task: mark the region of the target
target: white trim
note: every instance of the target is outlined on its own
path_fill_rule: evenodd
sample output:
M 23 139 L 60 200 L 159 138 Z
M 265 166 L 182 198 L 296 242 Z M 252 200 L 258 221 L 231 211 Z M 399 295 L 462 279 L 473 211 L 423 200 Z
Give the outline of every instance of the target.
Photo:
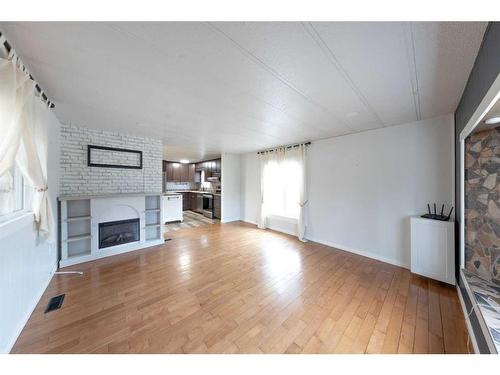
M 71 257 L 66 259 L 60 259 L 59 264 L 60 268 L 67 267 L 73 265 L 91 261 L 125 253 L 143 249 L 150 247 L 155 246 L 161 245 L 165 243 L 163 237 L 157 240 L 152 240 L 146 241 L 142 243 L 138 242 L 134 242 L 129 244 L 120 245 L 116 246 L 111 250 L 111 248 L 107 249 L 106 252 L 87 254 L 80 256 Z M 131 244 L 131 246 L 127 246 Z
M 465 189 L 465 175 L 464 170 L 465 166 L 464 161 L 464 153 L 465 143 L 464 139 L 459 141 L 460 153 L 460 161 L 459 159 L 460 167 L 460 182 L 459 180 L 460 188 L 460 209 L 459 218 L 460 222 L 459 231 L 459 268 L 465 268 L 465 222 L 464 217 L 465 195 L 464 191 Z
M 341 245 L 315 238 L 311 238 L 307 237 L 308 241 L 316 242 L 339 250 L 346 251 L 352 253 L 369 258 L 377 260 L 390 264 L 408 269 L 410 269 L 409 263 L 403 262 L 388 258 L 376 255 L 376 254 L 357 249 L 352 248 L 347 246 Z M 269 227 L 267 228 L 273 230 L 287 234 L 291 234 L 292 236 L 296 236 L 296 233 L 288 233 L 282 230 Z M 256 223 L 250 220 L 241 220 L 250 224 L 257 225 Z
M 278 232 L 290 235 L 296 237 L 297 237 L 297 233 L 292 231 L 290 231 L 271 225 L 266 225 L 265 229 L 269 229 Z M 274 215 L 272 215 L 272 218 L 277 219 L 282 219 L 285 221 L 290 220 L 289 224 L 294 222 L 292 221 L 295 220 L 295 225 L 296 223 L 296 219 L 290 218 Z M 240 221 L 241 221 L 258 226 L 256 225 L 259 225 L 254 221 L 241 219 Z
M 491 353 L 497 353 L 495 345 L 492 340 L 489 330 L 485 322 L 482 314 L 478 305 L 477 304 L 472 292 L 462 270 L 460 270 L 460 277 L 474 309 L 473 313 L 474 313 L 478 321 L 484 338 Z
M 387 258 L 373 253 L 343 245 L 330 242 L 315 238 L 306 238 L 310 241 L 316 242 L 334 248 L 344 251 L 350 252 L 358 255 L 377 260 L 390 264 L 408 269 L 410 269 L 410 264 L 406 262 L 399 261 L 394 259 Z
M 469 318 L 467 318 L 468 314 L 462 295 L 459 285 L 457 285 L 456 288 L 460 303 L 465 318 L 468 333 L 470 340 L 472 344 L 473 348 L 475 354 L 480 354 L 479 349 L 478 347 L 476 338 L 472 329 L 471 323 Z
M 464 170 L 465 166 L 464 161 L 464 141 L 473 131 L 479 124 L 484 117 L 500 98 L 500 75 L 499 73 L 480 103 L 462 131 L 461 131 L 459 136 L 460 158 L 460 204 L 460 211 L 459 215 L 460 221 L 459 236 L 460 268 L 465 268 L 465 248 L 464 244 L 465 240 L 464 213 L 465 204 L 464 187 L 465 184 L 464 179 Z
M 23 318 L 19 320 L 15 333 L 11 338 L 4 351 L 4 353 L 10 353 L 19 336 L 27 323 L 32 314 L 42 297 L 51 281 L 54 274 L 57 269 L 57 261 L 53 267 L 49 274 L 47 279 L 40 290 L 35 299 L 32 301 L 31 308 L 27 310 L 26 314 Z

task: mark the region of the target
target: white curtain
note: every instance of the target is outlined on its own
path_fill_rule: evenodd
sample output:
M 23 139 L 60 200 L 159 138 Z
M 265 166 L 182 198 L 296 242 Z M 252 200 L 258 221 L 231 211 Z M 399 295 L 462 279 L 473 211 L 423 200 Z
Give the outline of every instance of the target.
M 302 144 L 293 149 L 291 153 L 291 158 L 295 159 L 300 166 L 300 172 L 298 191 L 298 202 L 299 210 L 297 227 L 298 225 L 298 237 L 301 241 L 306 242 L 305 236 L 307 224 L 306 221 L 306 206 L 308 202 L 307 185 L 307 167 L 306 163 L 307 145 Z
M 27 182 L 34 190 L 31 209 L 33 210 L 39 233 L 43 237 L 49 240 L 51 215 L 48 199 L 47 172 L 47 163 L 48 141 L 47 137 L 48 127 L 48 109 L 35 94 L 34 83 L 25 72 L 18 68 L 15 56 L 7 59 L 0 59 L 0 135 L 0 177 L 9 172 L 16 163 Z
M 258 220 L 258 227 L 264 229 L 268 221 L 269 216 L 274 215 L 280 217 L 292 218 L 297 220 L 297 228 L 298 236 L 301 241 L 305 241 L 306 221 L 305 208 L 307 204 L 306 175 L 306 145 L 302 145 L 292 148 L 282 148 L 259 154 L 261 170 L 261 201 L 260 214 Z

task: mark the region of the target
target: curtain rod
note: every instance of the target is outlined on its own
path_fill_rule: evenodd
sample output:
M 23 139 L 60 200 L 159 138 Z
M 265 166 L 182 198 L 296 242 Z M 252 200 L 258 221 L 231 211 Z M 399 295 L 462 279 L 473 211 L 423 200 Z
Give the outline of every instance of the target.
M 311 144 L 311 142 L 303 142 L 305 143 L 300 143 L 283 146 L 279 146 L 271 149 L 260 151 L 257 152 L 257 154 L 261 154 L 270 152 L 274 152 L 277 149 L 282 148 L 289 149 L 297 147 L 301 145 L 303 145 L 307 146 Z
M 39 85 L 28 71 L 26 67 L 17 54 L 15 54 L 18 58 L 22 65 L 24 69 L 23 70 L 28 74 L 30 79 L 35 82 L 35 87 L 36 91 L 40 94 L 42 101 L 46 102 L 49 107 L 50 108 L 54 108 L 55 104 L 51 102 L 47 96 L 43 91 Z M 12 49 L 12 47 L 5 37 L 4 35 L 4 41 L 3 45 L 8 53 L 10 53 Z M 0 32 L 0 37 L 2 37 L 2 32 Z

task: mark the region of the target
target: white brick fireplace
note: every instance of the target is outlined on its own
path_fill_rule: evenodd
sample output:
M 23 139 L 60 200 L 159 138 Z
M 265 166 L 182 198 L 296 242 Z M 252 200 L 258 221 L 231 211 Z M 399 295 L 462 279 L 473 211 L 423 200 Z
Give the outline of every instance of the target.
M 60 268 L 71 265 L 164 243 L 161 224 L 162 174 L 162 142 L 156 139 L 85 128 L 64 124 L 61 129 L 61 167 L 60 190 L 61 194 L 59 198 L 61 209 L 61 253 Z M 135 158 L 125 154 L 122 159 L 119 152 L 110 155 L 110 162 L 114 167 L 90 166 L 88 159 L 88 145 L 134 151 L 142 153 L 142 168 L 130 168 L 116 167 L 117 164 L 135 162 Z M 139 233 L 134 233 L 134 237 L 120 238 L 122 240 L 105 246 L 100 242 L 100 226 L 109 228 L 117 221 L 115 228 L 121 228 L 126 221 L 133 223 L 133 219 L 139 219 Z M 106 153 L 98 151 L 96 159 L 98 163 L 106 164 Z

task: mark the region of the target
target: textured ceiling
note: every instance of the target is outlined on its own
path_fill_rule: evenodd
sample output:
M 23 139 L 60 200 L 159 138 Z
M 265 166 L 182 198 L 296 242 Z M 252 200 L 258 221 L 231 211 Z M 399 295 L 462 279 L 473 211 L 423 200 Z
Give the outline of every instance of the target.
M 170 160 L 185 158 L 197 160 L 225 152 L 248 152 L 273 146 L 346 134 L 433 117 L 455 111 L 481 42 L 487 23 L 430 23 L 356 23 L 344 22 L 322 23 L 269 22 L 265 23 L 178 23 L 168 22 L 146 23 L 18 23 L 0 23 L 0 25 L 29 69 L 56 105 L 55 111 L 62 122 L 88 127 L 119 130 L 161 138 L 165 145 L 165 157 Z

